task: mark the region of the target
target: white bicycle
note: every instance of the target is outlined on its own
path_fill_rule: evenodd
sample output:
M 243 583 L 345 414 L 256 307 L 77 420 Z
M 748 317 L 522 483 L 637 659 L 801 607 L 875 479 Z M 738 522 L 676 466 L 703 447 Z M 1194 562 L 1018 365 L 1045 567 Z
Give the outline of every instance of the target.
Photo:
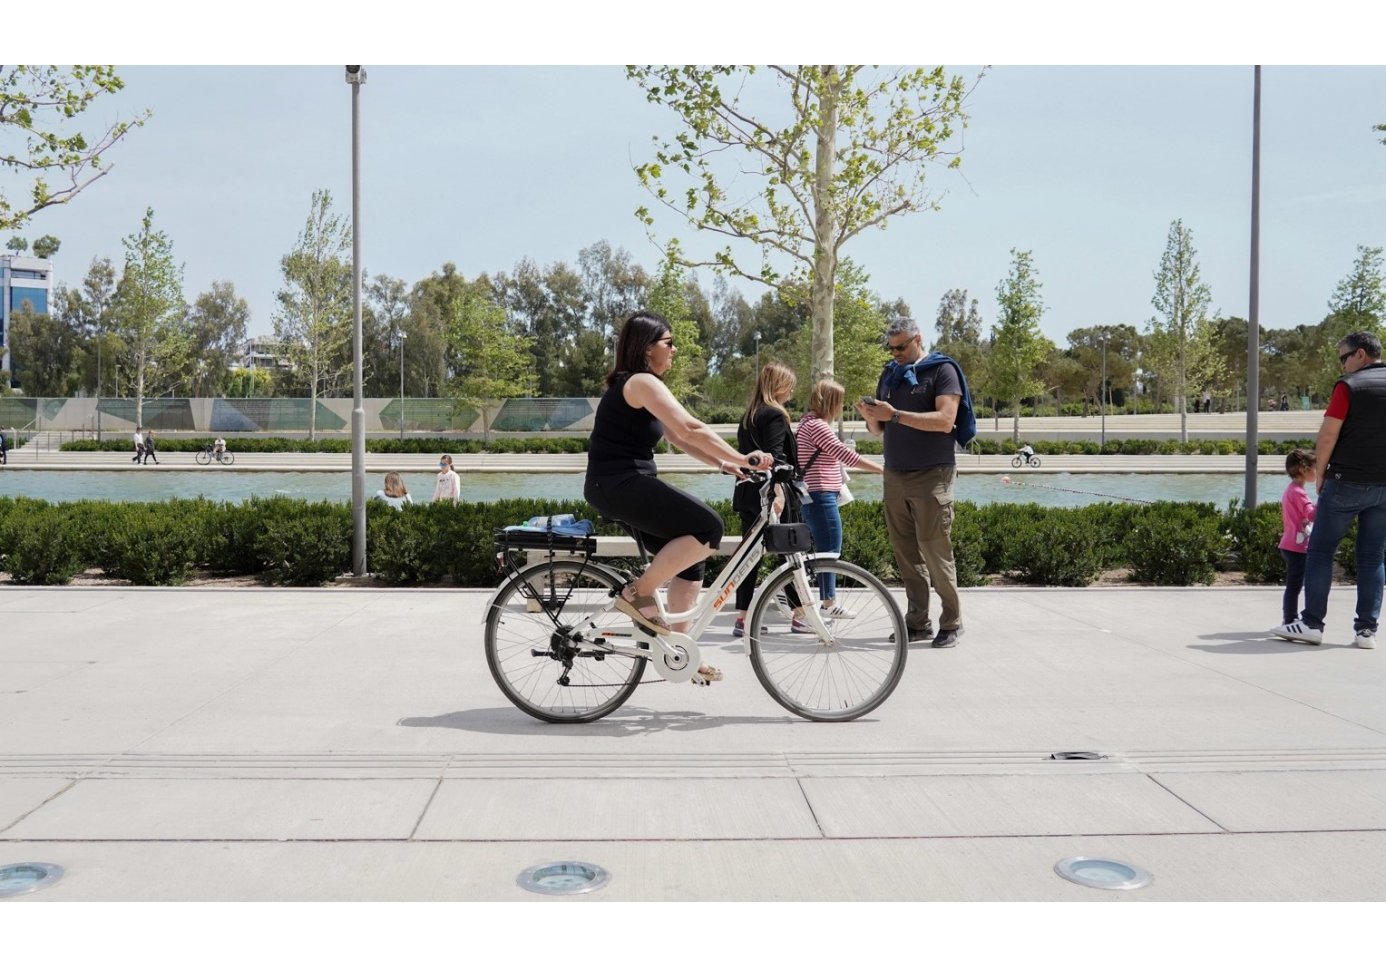
M 547 722 L 592 722 L 612 713 L 630 698 L 649 665 L 664 682 L 694 682 L 701 663 L 700 638 L 740 584 L 768 553 L 786 557 L 758 588 L 746 621 L 750 663 L 761 684 L 776 702 L 804 718 L 819 721 L 849 721 L 878 708 L 897 687 L 905 666 L 908 639 L 902 612 L 884 584 L 871 573 L 832 554 L 810 553 L 807 525 L 779 523 L 772 506 L 775 483 L 783 484 L 793 501 L 796 468 L 778 464 L 769 472 L 752 472 L 761 485 L 762 513 L 713 583 L 687 612 L 660 611 L 667 623 L 690 622 L 689 632 L 657 635 L 639 626 L 614 606 L 615 597 L 632 576 L 594 560 L 595 539 L 552 535 L 497 535 L 505 576 L 485 611 L 485 650 L 491 673 L 506 698 L 523 712 Z M 819 610 L 817 575 L 836 575 L 836 602 L 847 614 L 831 620 Z M 511 551 L 546 547 L 548 559 L 521 568 Z M 794 631 L 785 601 L 803 603 L 797 618 L 809 631 Z

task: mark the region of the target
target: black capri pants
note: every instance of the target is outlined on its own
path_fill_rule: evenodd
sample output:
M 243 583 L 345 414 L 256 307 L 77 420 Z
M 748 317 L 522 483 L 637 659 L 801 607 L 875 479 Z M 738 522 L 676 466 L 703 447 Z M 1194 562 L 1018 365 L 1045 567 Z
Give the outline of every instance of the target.
M 719 548 L 724 529 L 721 516 L 705 502 L 651 474 L 628 473 L 617 476 L 587 477 L 584 488 L 584 496 L 588 503 L 605 517 L 621 521 L 638 531 L 647 550 L 653 555 L 673 539 L 691 535 L 712 549 Z M 678 578 L 702 582 L 706 561 L 701 561 L 679 573 Z

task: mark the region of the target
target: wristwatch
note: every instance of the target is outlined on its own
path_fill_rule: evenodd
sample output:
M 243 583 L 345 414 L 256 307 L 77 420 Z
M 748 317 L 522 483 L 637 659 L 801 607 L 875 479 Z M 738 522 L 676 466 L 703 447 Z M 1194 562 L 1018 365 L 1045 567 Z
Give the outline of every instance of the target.
M 900 420 L 900 414 L 898 410 L 894 411 L 888 421 L 893 424 L 899 424 Z

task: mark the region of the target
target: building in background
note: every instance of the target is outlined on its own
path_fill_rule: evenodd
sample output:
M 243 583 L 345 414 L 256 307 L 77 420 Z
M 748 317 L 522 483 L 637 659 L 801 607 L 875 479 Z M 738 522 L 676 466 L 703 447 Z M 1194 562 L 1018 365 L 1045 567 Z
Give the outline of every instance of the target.
M 20 255 L 0 255 L 0 364 L 0 368 L 13 374 L 14 368 L 10 353 L 9 336 L 11 320 L 27 300 L 33 313 L 46 314 L 49 309 L 49 297 L 52 281 L 52 261 Z
M 262 338 L 252 338 L 241 344 L 239 365 L 241 369 L 256 370 L 292 369 L 292 363 L 282 355 L 281 344 L 275 341 Z

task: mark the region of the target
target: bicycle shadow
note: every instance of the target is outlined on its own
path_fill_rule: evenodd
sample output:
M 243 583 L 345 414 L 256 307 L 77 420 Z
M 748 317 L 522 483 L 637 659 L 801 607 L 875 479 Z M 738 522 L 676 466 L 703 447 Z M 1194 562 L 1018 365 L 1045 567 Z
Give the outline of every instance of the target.
M 510 706 L 465 710 L 429 717 L 412 717 L 399 720 L 397 725 L 412 728 L 439 728 L 499 735 L 546 735 L 576 733 L 588 736 L 622 737 L 667 732 L 692 732 L 738 725 L 816 725 L 789 713 L 779 716 L 732 716 L 709 714 L 699 710 L 657 710 L 628 705 L 595 723 L 543 723 Z M 864 717 L 854 722 L 869 723 L 875 720 Z

